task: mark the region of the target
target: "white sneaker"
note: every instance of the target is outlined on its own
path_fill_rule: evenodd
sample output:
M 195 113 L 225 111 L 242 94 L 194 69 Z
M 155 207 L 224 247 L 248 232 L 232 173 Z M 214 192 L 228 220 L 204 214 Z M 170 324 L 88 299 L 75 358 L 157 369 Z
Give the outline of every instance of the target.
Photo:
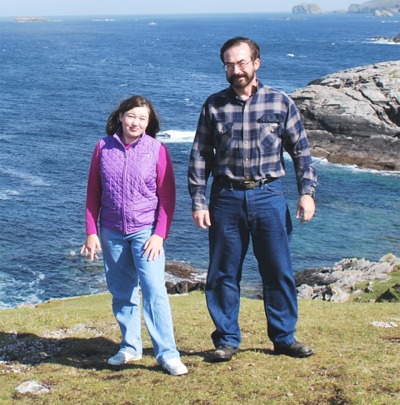
M 117 354 L 107 360 L 108 364 L 113 365 L 120 365 L 135 361 L 142 359 L 142 355 L 138 354 L 132 354 L 126 351 L 122 350 L 119 350 Z
M 180 358 L 170 358 L 172 359 L 167 359 L 162 365 L 163 368 L 170 374 L 176 376 L 177 376 L 189 373 L 187 368 L 182 362 Z

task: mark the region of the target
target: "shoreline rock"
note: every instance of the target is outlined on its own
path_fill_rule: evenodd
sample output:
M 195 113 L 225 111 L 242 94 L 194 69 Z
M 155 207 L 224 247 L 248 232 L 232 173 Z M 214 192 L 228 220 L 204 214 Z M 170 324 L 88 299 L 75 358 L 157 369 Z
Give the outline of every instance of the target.
M 341 71 L 310 82 L 305 88 L 296 90 L 290 95 L 299 109 L 310 143 L 312 156 L 326 158 L 329 162 L 350 165 L 379 170 L 400 171 L 400 61 L 390 61 Z
M 188 263 L 170 261 L 166 265 L 166 286 L 168 294 L 186 294 L 192 291 L 205 291 L 205 285 L 206 273 L 200 272 L 187 264 Z
M 345 258 L 340 261 L 330 268 L 322 268 L 308 269 L 301 272 L 295 273 L 295 278 L 296 286 L 299 298 L 308 299 L 318 299 L 333 302 L 344 302 L 348 300 L 351 294 L 359 294 L 373 291 L 373 282 L 376 280 L 386 281 L 390 279 L 390 273 L 400 269 L 400 259 L 392 254 L 386 254 L 377 262 L 371 262 L 365 259 L 349 258 Z M 172 262 L 168 264 L 166 270 L 169 278 L 166 282 L 167 290 L 169 294 L 184 294 L 194 291 L 205 291 L 206 272 L 201 273 L 183 263 Z M 386 291 L 376 302 L 385 301 L 398 302 L 400 295 L 400 286 L 394 286 Z M 363 290 L 356 290 L 356 285 L 363 282 L 369 282 L 367 287 Z M 254 298 L 262 299 L 258 295 Z
M 390 279 L 390 273 L 400 269 L 400 258 L 388 253 L 377 262 L 373 262 L 363 259 L 349 258 L 343 259 L 331 268 L 317 269 L 310 269 L 295 274 L 295 280 L 299 298 L 318 299 L 334 302 L 344 302 L 348 300 L 350 294 L 357 294 L 365 292 L 372 292 L 374 280 L 381 280 L 386 281 Z M 362 291 L 356 289 L 356 285 L 363 282 L 369 282 L 368 286 Z

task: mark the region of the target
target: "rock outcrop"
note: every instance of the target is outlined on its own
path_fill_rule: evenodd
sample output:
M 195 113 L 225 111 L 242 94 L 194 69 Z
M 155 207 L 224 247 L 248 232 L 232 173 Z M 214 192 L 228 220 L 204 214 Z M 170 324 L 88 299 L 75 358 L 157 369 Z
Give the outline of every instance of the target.
M 313 156 L 326 158 L 330 162 L 342 164 L 350 164 L 380 170 L 400 170 L 400 61 L 392 61 L 341 71 L 311 82 L 305 88 L 296 90 L 291 95 L 300 111 L 308 136 L 312 150 Z
M 292 9 L 292 13 L 295 14 L 321 14 L 322 12 L 321 8 L 316 4 L 312 3 L 300 3 L 302 4 L 293 7 Z
M 372 40 L 377 41 L 383 41 L 387 43 L 400 44 L 400 33 L 393 37 L 391 37 L 375 36 L 371 38 Z
M 383 256 L 378 262 L 373 262 L 363 259 L 344 259 L 337 263 L 332 268 L 320 269 L 312 269 L 294 274 L 299 298 L 317 299 L 321 299 L 326 301 L 339 302 L 347 301 L 350 293 L 357 293 L 356 286 L 359 283 L 368 281 L 370 285 L 363 291 L 358 292 L 372 292 L 374 280 L 388 280 L 390 277 L 390 273 L 400 269 L 400 258 L 390 254 Z M 380 296 L 376 302 L 389 301 L 398 302 L 398 288 L 396 286 L 386 292 L 387 297 Z
M 187 263 L 175 262 L 171 261 L 166 264 L 166 287 L 168 294 L 185 294 L 195 290 L 204 291 L 205 289 L 205 282 L 206 274 L 198 271 L 189 266 Z

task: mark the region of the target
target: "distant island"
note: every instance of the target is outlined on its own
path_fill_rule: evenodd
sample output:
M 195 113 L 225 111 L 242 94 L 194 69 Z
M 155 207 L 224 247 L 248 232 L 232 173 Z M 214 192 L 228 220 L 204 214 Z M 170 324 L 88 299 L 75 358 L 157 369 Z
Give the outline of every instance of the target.
M 300 3 L 302 4 L 293 7 L 292 9 L 292 13 L 295 14 L 319 14 L 323 13 L 322 9 L 316 4 L 312 3 Z
M 380 17 L 384 16 L 389 17 L 394 15 L 400 13 L 400 0 L 376 0 L 374 1 L 368 1 L 361 4 L 351 4 L 348 9 L 346 13 L 353 14 L 373 14 L 376 16 Z M 302 3 L 297 5 L 292 8 L 292 14 L 320 14 L 324 12 L 316 3 Z
M 21 22 L 43 22 L 48 21 L 48 20 L 42 17 L 18 17 L 14 19 L 16 20 L 14 21 Z

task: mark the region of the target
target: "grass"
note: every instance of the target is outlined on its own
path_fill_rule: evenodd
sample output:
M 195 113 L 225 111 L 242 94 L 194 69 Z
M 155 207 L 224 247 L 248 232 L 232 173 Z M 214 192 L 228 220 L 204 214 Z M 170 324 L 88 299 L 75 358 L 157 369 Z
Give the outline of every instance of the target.
M 117 351 L 120 335 L 111 312 L 110 296 L 106 294 L 62 300 L 54 300 L 34 307 L 0 310 L 0 356 L 8 360 L 0 363 L 1 386 L 0 404 L 169 404 L 308 404 L 400 404 L 400 385 L 398 377 L 400 366 L 399 346 L 400 342 L 399 328 L 378 328 L 371 325 L 373 321 L 400 322 L 399 304 L 350 302 L 338 304 L 320 301 L 303 300 L 299 301 L 300 315 L 297 336 L 299 340 L 312 344 L 316 354 L 306 360 L 273 355 L 272 346 L 266 335 L 266 324 L 262 301 L 242 298 L 240 321 L 243 339 L 240 353 L 230 362 L 214 364 L 207 361 L 207 355 L 212 348 L 210 337 L 213 326 L 208 314 L 203 293 L 197 292 L 187 295 L 170 297 L 174 318 L 177 344 L 189 369 L 189 375 L 174 377 L 166 374 L 156 363 L 148 333 L 143 329 L 144 358 L 136 363 L 113 368 L 106 364 L 106 359 Z M 34 380 L 50 387 L 50 392 L 42 395 L 18 394 L 15 387 L 27 380 Z

